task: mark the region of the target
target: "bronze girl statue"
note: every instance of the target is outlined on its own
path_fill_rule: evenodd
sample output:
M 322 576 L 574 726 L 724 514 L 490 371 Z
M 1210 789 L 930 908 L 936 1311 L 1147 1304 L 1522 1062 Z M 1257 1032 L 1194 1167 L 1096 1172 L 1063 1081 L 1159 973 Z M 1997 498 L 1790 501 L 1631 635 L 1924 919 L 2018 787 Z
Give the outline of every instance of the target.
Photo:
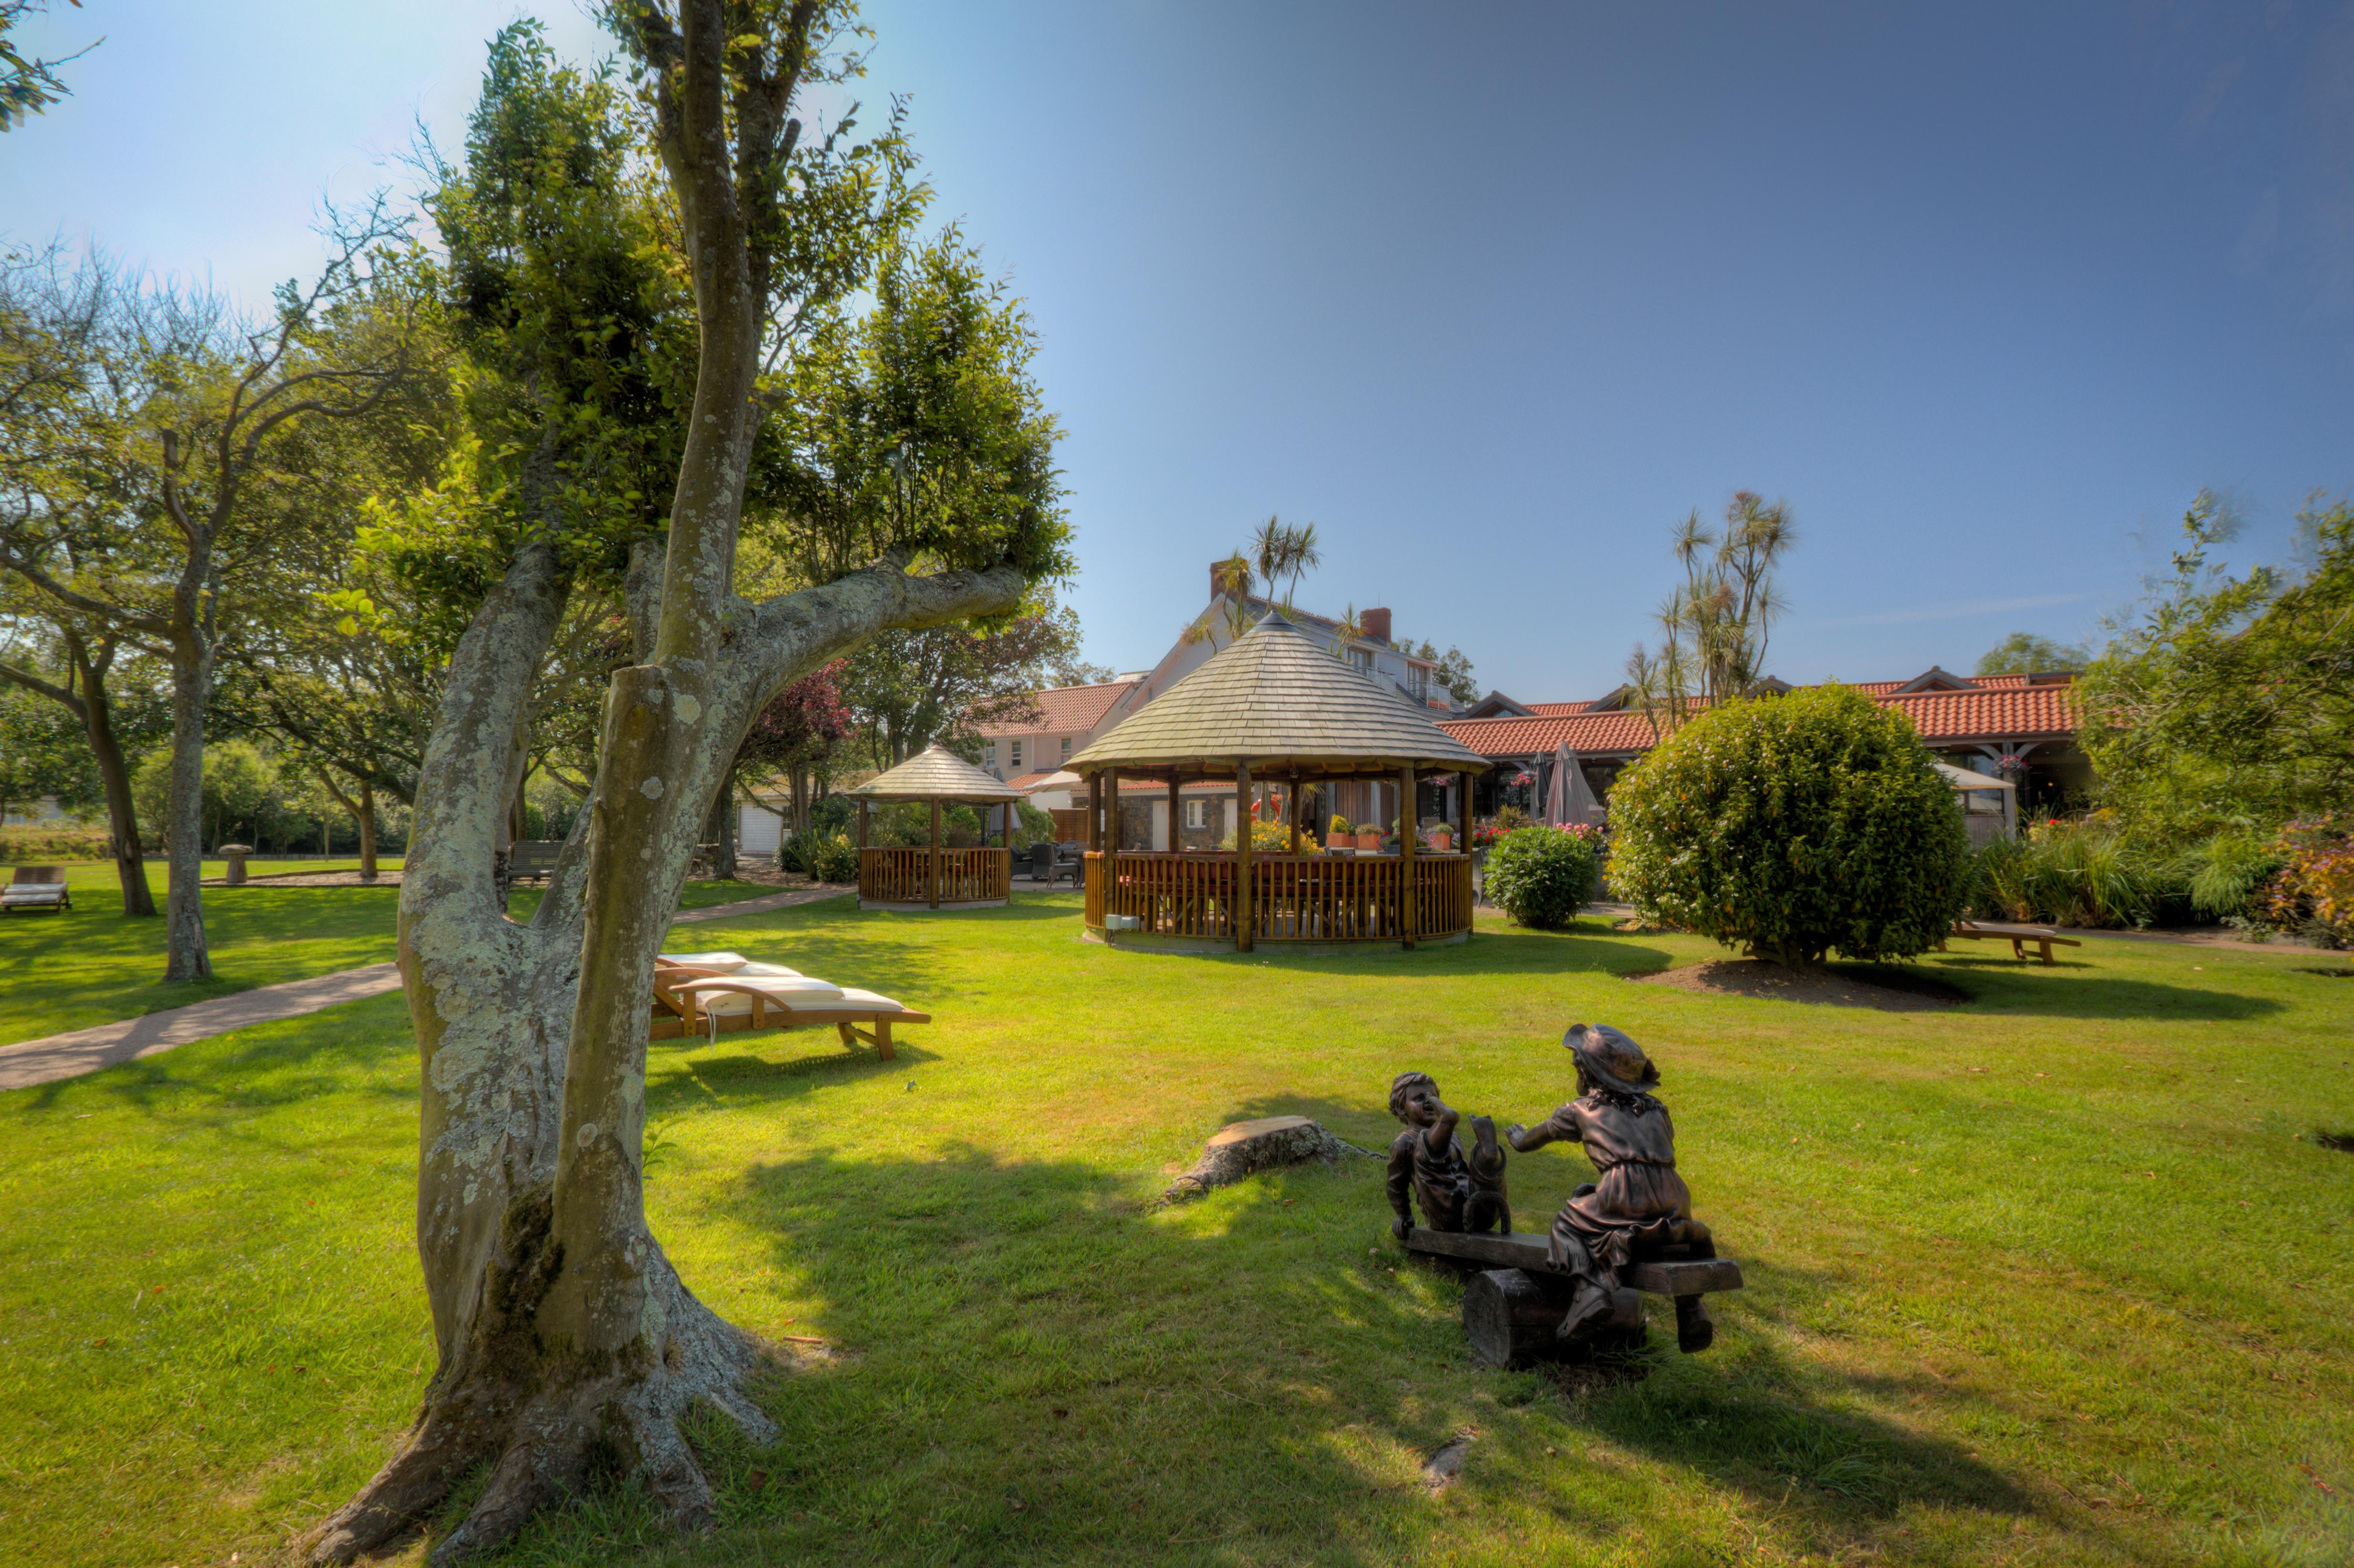
M 1561 1139 L 1579 1141 L 1598 1172 L 1598 1181 L 1578 1187 L 1552 1224 L 1548 1257 L 1553 1267 L 1577 1280 L 1569 1309 L 1557 1332 L 1563 1338 L 1575 1338 L 1612 1313 L 1617 1271 L 1636 1258 L 1656 1256 L 1668 1247 L 1685 1247 L 1700 1256 L 1713 1255 L 1709 1228 L 1691 1217 L 1690 1192 L 1675 1169 L 1672 1124 L 1666 1107 L 1654 1095 L 1659 1073 L 1636 1043 L 1613 1027 L 1572 1024 L 1563 1042 L 1576 1063 L 1578 1098 L 1560 1107 L 1535 1128 L 1513 1125 L 1505 1135 L 1513 1150 L 1525 1153 Z

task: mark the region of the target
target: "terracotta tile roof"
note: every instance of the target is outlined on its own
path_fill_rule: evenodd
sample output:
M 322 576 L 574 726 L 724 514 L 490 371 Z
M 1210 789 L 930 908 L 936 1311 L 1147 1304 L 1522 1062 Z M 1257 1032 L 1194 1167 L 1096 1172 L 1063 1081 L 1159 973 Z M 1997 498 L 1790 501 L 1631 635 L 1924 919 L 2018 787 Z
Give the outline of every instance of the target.
M 1027 772 L 1007 781 L 1007 788 L 1027 794 L 1061 770 L 1050 770 Z
M 1032 715 L 979 726 L 976 734 L 987 737 L 1062 733 L 1085 734 L 1092 731 L 1114 705 L 1140 682 L 1127 680 L 1040 691 L 1034 694 L 1036 706 Z
M 1853 688 L 1907 714 L 1929 743 L 2074 736 L 2080 725 L 2070 681 L 2046 681 L 2031 685 L 2026 676 L 1997 676 L 1978 680 L 1974 690 L 1893 694 L 1903 682 L 1855 683 Z M 1585 712 L 1580 705 L 1531 705 L 1541 716 L 1442 722 L 1440 728 L 1490 758 L 1549 753 L 1564 744 L 1582 754 L 1621 754 L 1648 750 L 1654 743 L 1650 726 L 1639 711 Z
M 2073 736 L 2079 727 L 2079 715 L 2070 683 L 2028 686 L 2023 681 L 2015 685 L 1966 692 L 1928 692 L 1881 697 L 1877 700 L 1907 712 L 1926 741 L 2024 736 Z

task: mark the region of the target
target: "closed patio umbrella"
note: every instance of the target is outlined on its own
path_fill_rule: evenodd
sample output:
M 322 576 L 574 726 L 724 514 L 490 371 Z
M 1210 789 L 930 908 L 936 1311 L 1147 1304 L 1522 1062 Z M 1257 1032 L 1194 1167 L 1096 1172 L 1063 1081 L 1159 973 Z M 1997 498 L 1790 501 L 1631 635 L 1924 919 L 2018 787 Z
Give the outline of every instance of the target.
M 1552 769 L 1552 779 L 1546 806 L 1546 821 L 1553 825 L 1592 824 L 1600 806 L 1585 779 L 1577 753 L 1564 743 L 1556 748 Z

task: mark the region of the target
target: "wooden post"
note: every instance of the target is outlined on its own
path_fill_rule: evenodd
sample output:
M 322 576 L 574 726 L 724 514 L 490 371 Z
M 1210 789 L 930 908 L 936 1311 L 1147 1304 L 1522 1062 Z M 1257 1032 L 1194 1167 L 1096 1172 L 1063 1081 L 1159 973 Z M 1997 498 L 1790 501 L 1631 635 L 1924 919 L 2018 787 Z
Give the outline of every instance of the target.
M 869 802 L 863 799 L 858 802 L 857 818 L 857 848 L 863 853 L 867 846 L 869 834 Z
M 934 908 L 938 907 L 940 901 L 940 801 L 936 798 L 930 801 L 930 836 L 928 873 L 929 906 Z
M 1253 945 L 1252 915 L 1252 828 L 1255 820 L 1249 807 L 1251 782 L 1248 761 L 1239 761 L 1236 766 L 1236 795 L 1237 799 L 1235 864 L 1236 904 L 1234 919 L 1237 952 L 1251 952 Z
M 1471 828 L 1472 824 L 1471 797 L 1472 791 L 1472 774 L 1467 769 L 1458 771 L 1459 791 L 1458 802 L 1458 822 L 1457 849 L 1468 857 L 1472 853 Z
M 1288 812 L 1289 822 L 1289 853 L 1296 858 L 1301 852 L 1300 799 L 1301 793 L 1299 775 L 1296 769 L 1288 784 Z
M 1106 841 L 1103 846 L 1106 855 L 1116 855 L 1122 849 L 1122 821 L 1119 791 L 1120 775 L 1117 769 L 1108 769 L 1102 776 L 1105 780 L 1105 828 Z
M 1415 882 L 1418 837 L 1415 796 L 1416 788 L 1415 770 L 1410 764 L 1401 768 L 1399 779 L 1401 789 L 1399 821 L 1401 838 L 1400 900 L 1400 932 L 1403 947 L 1410 949 L 1415 946 L 1418 925 Z
M 1102 810 L 1102 774 L 1097 772 L 1089 775 L 1088 842 L 1087 847 L 1090 852 L 1100 852 L 1102 845 L 1101 817 Z
M 1182 848 L 1181 776 L 1172 769 L 1167 781 L 1169 824 L 1168 845 L 1170 853 L 1178 853 Z

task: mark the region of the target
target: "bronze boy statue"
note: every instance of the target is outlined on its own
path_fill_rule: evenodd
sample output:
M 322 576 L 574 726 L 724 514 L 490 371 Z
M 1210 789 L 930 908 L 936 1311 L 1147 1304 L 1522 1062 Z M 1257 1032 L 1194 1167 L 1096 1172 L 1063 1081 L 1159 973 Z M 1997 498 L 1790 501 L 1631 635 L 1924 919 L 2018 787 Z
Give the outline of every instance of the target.
M 1659 1073 L 1637 1044 L 1615 1028 L 1573 1024 L 1563 1041 L 1576 1064 L 1579 1097 L 1559 1107 L 1535 1129 L 1511 1126 L 1505 1136 L 1514 1150 L 1526 1153 L 1557 1139 L 1578 1140 L 1597 1170 L 1598 1181 L 1577 1189 L 1552 1224 L 1548 1254 L 1553 1266 L 1576 1279 L 1570 1308 L 1556 1333 L 1566 1340 L 1597 1325 L 1612 1312 L 1617 1271 L 1634 1258 L 1654 1256 L 1669 1246 L 1689 1246 L 1701 1256 L 1713 1255 L 1709 1228 L 1691 1218 L 1690 1192 L 1675 1169 L 1672 1124 L 1666 1107 L 1653 1094 Z
M 1503 1193 L 1503 1155 L 1495 1146 L 1492 1122 L 1484 1118 L 1473 1118 L 1479 1147 L 1469 1163 L 1454 1134 L 1460 1115 L 1439 1099 L 1437 1083 L 1426 1074 L 1407 1071 L 1394 1079 L 1389 1101 L 1394 1115 L 1407 1127 L 1394 1142 L 1389 1160 L 1388 1194 L 1394 1212 L 1394 1234 L 1403 1241 L 1414 1224 L 1409 1194 L 1419 1202 L 1426 1226 L 1436 1231 L 1484 1232 L 1500 1217 L 1508 1233 L 1511 1224 Z

